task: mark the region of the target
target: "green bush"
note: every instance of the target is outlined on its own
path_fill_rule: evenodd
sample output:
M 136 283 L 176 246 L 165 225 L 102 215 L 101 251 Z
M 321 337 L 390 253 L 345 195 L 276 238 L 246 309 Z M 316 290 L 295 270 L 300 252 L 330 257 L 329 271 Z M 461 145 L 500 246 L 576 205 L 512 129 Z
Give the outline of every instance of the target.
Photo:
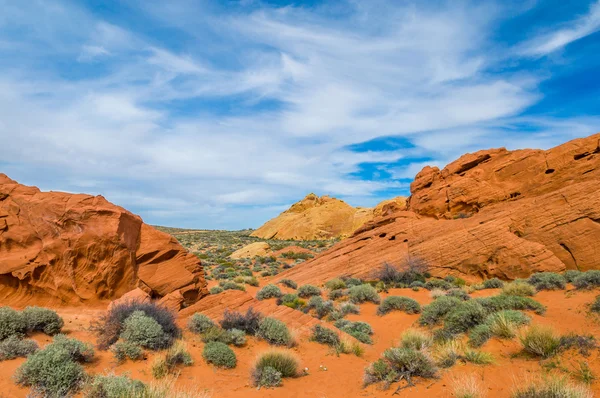
M 306 302 L 298 297 L 296 294 L 285 294 L 277 301 L 278 305 L 283 305 L 293 309 L 299 309 L 303 308 L 306 304 Z
M 460 357 L 460 347 L 459 343 L 455 340 L 447 340 L 441 344 L 437 345 L 434 353 L 435 355 L 437 365 L 442 368 L 449 368 L 455 365 Z
M 344 332 L 352 336 L 362 343 L 368 344 L 372 344 L 372 340 L 370 336 L 373 334 L 373 330 L 369 324 L 364 322 L 354 322 L 342 319 L 335 322 L 334 326 Z
M 23 315 L 27 324 L 27 329 L 30 331 L 39 331 L 51 336 L 59 333 L 64 325 L 64 321 L 55 311 L 45 308 L 38 307 L 32 306 L 34 307 L 28 307 L 23 311 Z
M 421 308 L 418 302 L 411 298 L 400 296 L 390 296 L 385 298 L 379 306 L 376 314 L 381 316 L 386 314 L 394 310 L 399 311 L 403 311 L 409 314 L 418 314 L 421 312 Z
M 304 298 L 308 298 L 314 296 L 319 296 L 321 295 L 321 291 L 318 287 L 311 285 L 303 285 L 298 288 L 297 293 L 299 297 Z
M 282 294 L 281 290 L 276 285 L 271 284 L 264 286 L 261 290 L 260 289 L 255 297 L 259 300 L 263 300 L 273 298 L 279 298 L 283 295 Z
M 205 332 L 211 328 L 216 327 L 216 325 L 208 316 L 199 313 L 195 313 L 190 318 L 188 322 L 188 328 L 192 333 L 200 334 Z
M 480 347 L 486 343 L 492 336 L 492 333 L 489 325 L 485 324 L 481 324 L 472 328 L 469 332 L 469 345 L 472 347 Z
M 489 313 L 505 310 L 530 310 L 539 315 L 543 315 L 546 310 L 545 306 L 534 300 L 529 297 L 505 295 L 506 294 L 499 294 L 501 295 L 491 297 L 481 298 L 474 300 L 480 303 L 486 310 Z
M 513 296 L 534 296 L 537 290 L 534 286 L 528 283 L 517 281 L 506 284 L 502 290 L 502 295 Z
M 459 288 L 453 288 L 455 289 L 451 289 L 446 292 L 446 296 L 453 297 L 460 299 L 460 300 L 467 301 L 471 299 L 470 295 L 464 290 Z
M 362 285 L 354 286 L 349 289 L 349 298 L 351 302 L 356 303 L 372 302 L 376 304 L 379 304 L 381 300 L 375 288 L 367 284 Z
M 344 289 L 346 288 L 346 284 L 342 279 L 338 278 L 335 278 L 325 283 L 325 287 L 329 290 L 331 291 L 335 290 Z
M 530 324 L 531 318 L 520 311 L 512 310 L 504 310 L 489 315 L 486 319 L 485 323 L 490 327 L 490 330 L 493 335 L 500 338 L 513 338 L 516 333 L 516 329 L 522 326 Z
M 171 337 L 165 333 L 160 324 L 154 319 L 148 316 L 142 311 L 134 311 L 125 321 L 123 331 L 120 336 L 126 341 L 148 349 L 157 350 L 165 348 L 171 345 L 172 341 Z
M 339 279 L 341 279 L 345 282 L 347 287 L 349 288 L 353 286 L 358 286 L 363 284 L 363 282 L 361 279 L 357 278 L 342 277 Z
M 441 279 L 430 279 L 425 283 L 424 287 L 428 290 L 440 289 L 441 290 L 449 290 L 455 286 L 451 283 Z
M 490 289 L 501 288 L 504 286 L 504 282 L 497 278 L 493 278 L 491 279 L 485 280 L 482 284 L 484 289 Z
M 237 365 L 237 360 L 235 354 L 232 349 L 225 344 L 221 342 L 208 342 L 204 347 L 202 355 L 207 363 L 211 363 L 218 367 L 229 368 L 233 368 Z
M 590 309 L 593 312 L 600 313 L 600 296 L 598 296 L 594 299 L 596 300 L 591 304 Z
M 289 353 L 282 351 L 269 351 L 264 353 L 260 354 L 253 368 L 252 374 L 253 384 L 256 386 L 260 386 L 273 387 L 281 384 L 281 378 L 294 377 L 298 376 L 298 370 L 299 364 L 297 359 Z
M 573 280 L 573 285 L 578 289 L 589 289 L 600 286 L 600 271 L 596 270 L 591 270 L 586 272 L 582 273 Z
M 287 327 L 284 323 L 279 320 L 274 318 L 266 317 L 260 323 L 258 331 L 257 336 L 265 340 L 269 343 L 275 345 L 290 345 L 292 342 L 292 337 Z
M 5 339 L 11 336 L 22 336 L 26 333 L 27 327 L 27 323 L 25 317 L 20 313 L 9 307 L 0 307 L 0 341 Z
M 37 394 L 46 397 L 56 398 L 69 396 L 81 388 L 86 378 L 86 376 L 83 368 L 79 363 L 75 362 L 73 352 L 69 352 L 69 346 L 76 346 L 67 342 L 57 343 L 55 338 L 55 342 L 49 345 L 44 349 L 31 354 L 27 359 L 17 370 L 14 377 L 17 384 L 30 387 Z
M 364 384 L 368 385 L 381 382 L 387 387 L 392 383 L 398 381 L 402 377 L 407 377 L 411 378 L 416 376 L 426 378 L 432 378 L 437 376 L 437 369 L 431 358 L 422 351 L 418 351 L 408 348 L 390 348 L 383 352 L 383 358 L 370 365 L 365 371 Z
M 208 290 L 211 295 L 215 295 L 223 292 L 225 290 L 219 286 L 214 286 Z
M 340 338 L 338 334 L 334 331 L 330 329 L 324 327 L 320 325 L 315 325 L 312 330 L 312 334 L 310 340 L 316 342 L 334 347 L 338 346 L 340 343 Z
M 26 357 L 31 354 L 38 350 L 38 346 L 35 341 L 26 339 L 22 340 L 15 335 L 13 335 L 0 342 L 0 361 L 14 359 L 20 357 Z
M 528 281 L 531 285 L 535 286 L 538 291 L 545 290 L 564 290 L 566 287 L 566 282 L 565 278 L 561 275 L 556 273 L 548 272 L 543 272 L 534 274 L 530 277 Z
M 295 290 L 298 286 L 297 287 L 297 283 L 290 279 L 283 279 L 278 282 L 279 283 L 280 283 L 287 287 Z
M 120 362 L 124 361 L 125 359 L 138 360 L 143 358 L 143 351 L 141 347 L 137 344 L 125 341 L 119 341 L 112 346 L 111 345 L 111 350 L 115 358 Z
M 242 346 L 246 344 L 246 336 L 245 332 L 237 329 L 232 329 L 228 330 L 222 329 L 217 326 L 213 326 L 212 328 L 206 330 L 202 335 L 202 341 L 206 343 L 214 341 L 221 342 L 229 345 Z
M 418 351 L 426 349 L 433 345 L 433 340 L 432 336 L 428 333 L 415 329 L 408 329 L 403 332 L 401 336 L 400 343 L 401 347 L 416 350 Z
M 89 343 L 85 343 L 73 338 L 69 338 L 61 334 L 57 334 L 53 339 L 51 346 L 57 347 L 67 352 L 70 356 L 73 361 L 80 362 L 91 362 L 95 355 L 93 346 Z
M 329 301 L 330 300 L 337 300 L 348 295 L 348 290 L 346 289 L 338 289 L 336 290 L 331 290 L 328 294 Z
M 220 287 L 224 290 L 237 290 L 244 291 L 246 290 L 244 286 L 242 285 L 240 285 L 232 281 L 223 281 L 225 282 L 220 282 Z
M 563 276 L 568 283 L 572 283 L 576 278 L 582 274 L 582 272 L 578 270 L 567 270 L 563 275 Z
M 486 315 L 486 311 L 476 300 L 470 300 L 472 301 L 463 302 L 449 312 L 444 321 L 444 329 L 453 334 L 458 334 L 464 332 L 484 322 Z
M 312 296 L 305 307 L 305 311 L 314 310 L 317 318 L 321 319 L 330 314 L 335 309 L 333 302 L 329 300 L 327 301 L 323 300 L 321 296 Z
M 131 379 L 127 376 L 123 375 L 119 376 L 112 374 L 108 375 L 96 375 L 84 393 L 85 398 L 123 398 L 127 397 L 136 398 L 141 398 L 146 393 L 146 386 L 141 381 Z
M 452 310 L 461 304 L 461 300 L 453 297 L 443 296 L 437 299 L 430 304 L 422 308 L 422 313 L 418 321 L 420 325 L 425 326 L 433 326 L 437 324 Z
M 560 338 L 555 334 L 554 330 L 549 327 L 537 325 L 533 325 L 526 330 L 519 338 L 524 350 L 528 353 L 537 356 L 548 358 L 556 354 L 560 346 Z

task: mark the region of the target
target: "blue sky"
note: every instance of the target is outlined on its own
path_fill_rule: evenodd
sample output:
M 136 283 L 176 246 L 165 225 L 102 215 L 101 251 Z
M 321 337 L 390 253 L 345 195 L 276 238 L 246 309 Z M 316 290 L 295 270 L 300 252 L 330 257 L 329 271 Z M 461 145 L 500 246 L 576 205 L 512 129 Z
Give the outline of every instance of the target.
M 361 206 L 371 206 L 385 198 L 409 193 L 410 180 L 425 165 L 443 166 L 464 153 L 491 147 L 544 148 L 600 131 L 600 1 L 411 1 L 391 0 L 289 1 L 217 0 L 23 1 L 0 0 L 0 170 L 19 182 L 49 190 L 100 194 L 142 216 L 147 223 L 184 227 L 233 229 L 258 226 L 309 193 L 329 194 Z

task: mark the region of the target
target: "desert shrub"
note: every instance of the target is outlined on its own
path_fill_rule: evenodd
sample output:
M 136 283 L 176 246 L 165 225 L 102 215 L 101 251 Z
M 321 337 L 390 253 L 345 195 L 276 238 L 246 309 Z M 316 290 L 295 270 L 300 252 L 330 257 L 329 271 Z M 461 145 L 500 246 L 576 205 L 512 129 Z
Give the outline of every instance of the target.
M 25 317 L 19 312 L 9 307 L 0 307 L 0 341 L 5 339 L 11 336 L 21 336 L 25 334 L 27 329 L 27 323 Z
M 370 336 L 373 334 L 373 330 L 369 324 L 364 322 L 354 322 L 342 319 L 335 322 L 334 326 L 344 332 L 352 336 L 361 342 L 367 344 L 372 344 L 372 340 Z
M 600 286 L 600 271 L 596 270 L 591 270 L 586 272 L 582 273 L 573 280 L 573 285 L 578 289 L 588 289 Z
M 536 290 L 535 286 L 531 285 L 531 284 L 519 281 L 515 281 L 504 285 L 502 292 L 503 295 L 516 296 L 534 296 L 537 290 Z
M 342 279 L 338 278 L 335 278 L 325 283 L 325 287 L 329 290 L 331 291 L 335 290 L 344 289 L 346 288 L 346 284 Z
M 134 380 L 124 375 L 119 376 L 112 374 L 107 375 L 96 375 L 86 389 L 84 394 L 85 398 L 126 398 L 142 397 L 146 391 L 146 387 L 145 384 L 138 380 Z
M 31 354 L 38 350 L 38 346 L 36 342 L 32 340 L 26 339 L 23 340 L 16 336 L 17 335 L 13 335 L 0 342 L 0 361 L 14 359 L 20 357 L 26 357 Z
M 526 330 L 519 338 L 524 351 L 533 355 L 548 358 L 555 355 L 560 346 L 560 339 L 556 334 L 552 328 L 545 326 L 537 325 L 533 325 Z
M 461 302 L 458 298 L 444 296 L 437 299 L 433 302 L 422 309 L 422 313 L 418 321 L 420 325 L 425 326 L 432 326 L 437 324 L 452 310 L 461 304 Z
M 250 335 L 255 335 L 258 331 L 262 317 L 261 313 L 257 312 L 251 306 L 243 316 L 242 313 L 225 310 L 223 317 L 220 323 L 221 327 L 227 330 L 234 329 L 241 330 Z
M 500 338 L 505 338 L 509 339 L 515 337 L 517 328 L 521 326 L 529 324 L 531 320 L 531 318 L 522 312 L 514 310 L 503 310 L 489 315 L 484 322 L 489 326 L 491 334 Z
M 566 350 L 576 348 L 582 356 L 589 356 L 591 350 L 598 347 L 596 341 L 595 337 L 592 335 L 578 335 L 574 333 L 569 334 L 560 337 L 559 346 L 560 350 Z
M 504 282 L 497 278 L 491 278 L 493 279 L 488 279 L 484 281 L 483 280 L 482 286 L 483 284 L 483 288 L 488 289 L 502 288 L 504 286 Z
M 420 330 L 414 329 L 406 329 L 402 334 L 400 339 L 400 343 L 401 347 L 416 350 L 418 351 L 426 349 L 433 345 L 433 340 L 432 336 L 428 333 Z
M 461 349 L 460 343 L 455 340 L 449 340 L 437 346 L 435 350 L 434 355 L 437 365 L 442 368 L 449 368 L 455 365 L 460 357 L 460 353 Z
M 28 307 L 23 311 L 23 315 L 27 324 L 27 329 L 30 331 L 39 331 L 49 335 L 54 335 L 60 332 L 64 324 L 63 320 L 55 311 L 45 308 L 38 307 L 32 306 L 34 307 Z
M 228 345 L 243 346 L 246 342 L 246 337 L 245 332 L 237 329 L 233 329 L 227 330 L 215 326 L 211 328 L 206 330 L 202 335 L 202 340 L 204 343 L 213 342 L 220 342 L 224 343 Z
M 428 290 L 440 289 L 443 290 L 449 290 L 455 286 L 453 284 L 442 279 L 430 279 L 425 283 L 424 287 Z
M 285 294 L 277 301 L 278 305 L 283 305 L 293 309 L 299 309 L 303 308 L 306 304 L 306 302 L 298 297 L 296 294 Z
M 331 300 L 337 300 L 341 298 L 346 296 L 348 292 L 348 290 L 344 289 L 338 289 L 336 290 L 331 290 L 328 294 L 328 298 Z
M 546 311 L 546 307 L 538 302 L 528 297 L 499 294 L 501 295 L 472 300 L 481 304 L 486 310 L 489 313 L 505 310 L 530 310 L 539 315 L 543 315 Z
M 572 283 L 576 278 L 582 274 L 582 272 L 578 270 L 568 270 L 564 272 L 563 276 L 568 283 Z
M 375 288 L 367 284 L 362 284 L 364 285 L 354 286 L 349 289 L 349 298 L 351 302 L 355 303 L 372 302 L 376 304 L 380 304 L 380 298 Z
M 446 296 L 453 297 L 457 298 L 464 301 L 470 300 L 471 298 L 468 293 L 464 290 L 459 288 L 453 288 L 455 289 L 451 289 L 446 292 Z
M 67 352 L 72 360 L 78 362 L 91 362 L 94 357 L 94 349 L 92 345 L 88 343 L 85 343 L 73 338 L 69 338 L 61 334 L 57 334 L 59 335 L 54 336 L 53 341 L 49 346 L 57 347 Z
M 134 311 L 124 322 L 123 330 L 120 336 L 127 342 L 132 343 L 148 349 L 156 350 L 166 348 L 172 344 L 172 338 L 164 332 L 160 324 L 154 319 L 148 316 L 142 311 Z
M 225 290 L 219 286 L 215 286 L 209 289 L 209 293 L 212 295 L 215 295 L 223 292 Z
M 81 388 L 85 380 L 86 376 L 83 367 L 74 360 L 73 352 L 69 351 L 69 346 L 74 344 L 57 343 L 56 339 L 59 335 L 45 348 L 30 355 L 27 359 L 17 370 L 14 377 L 17 384 L 25 386 L 31 387 L 35 394 L 47 397 L 57 398 L 62 397 L 69 396 Z
M 597 379 L 595 375 L 589 365 L 587 361 L 578 361 L 578 366 L 574 370 L 572 374 L 578 380 L 588 385 L 590 385 Z
M 193 364 L 193 360 L 187 349 L 186 343 L 179 341 L 172 345 L 164 355 L 155 358 L 152 365 L 152 373 L 155 378 L 159 379 L 173 373 L 178 365 L 190 366 Z M 215 344 L 212 342 L 208 344 Z
M 311 340 L 316 342 L 334 347 L 340 345 L 340 338 L 338 334 L 334 331 L 330 329 L 324 327 L 320 325 L 315 325 L 312 330 Z
M 210 328 L 216 327 L 216 325 L 210 318 L 203 314 L 195 313 L 189 320 L 187 325 L 189 330 L 194 333 L 199 334 L 206 332 Z
M 466 281 L 463 279 L 459 277 L 457 277 L 453 275 L 449 275 L 445 277 L 444 280 L 456 286 L 461 287 L 465 286 L 466 285 Z
M 421 312 L 421 308 L 418 302 L 413 299 L 407 297 L 399 296 L 390 296 L 385 298 L 379 306 L 377 312 L 378 315 L 384 315 L 394 310 L 399 311 L 403 311 L 409 314 L 417 314 Z
M 471 347 L 480 347 L 484 344 L 493 336 L 489 325 L 485 324 L 481 324 L 472 328 L 469 332 L 469 340 L 468 342 Z
M 211 363 L 218 367 L 229 368 L 234 368 L 237 363 L 237 359 L 233 350 L 223 343 L 219 342 L 210 342 L 205 345 L 202 353 L 203 357 L 207 363 Z
M 467 349 L 462 357 L 465 361 L 475 364 L 480 365 L 486 365 L 494 363 L 494 358 L 492 354 L 485 352 L 475 350 L 471 350 Z
M 274 318 L 266 317 L 260 323 L 258 331 L 257 336 L 265 340 L 269 343 L 275 345 L 290 345 L 292 342 L 292 337 L 285 323 L 279 320 Z
M 258 287 L 259 285 L 259 280 L 251 275 L 249 276 L 244 277 L 244 283 L 251 286 Z
M 173 313 L 165 307 L 152 302 L 146 303 L 135 301 L 131 301 L 115 305 L 110 308 L 106 314 L 102 315 L 97 322 L 92 323 L 91 328 L 98 336 L 98 347 L 101 349 L 107 349 L 118 340 L 123 329 L 125 320 L 132 314 L 137 311 L 142 311 L 146 316 L 155 320 L 161 327 L 164 333 L 169 336 L 171 340 L 180 336 L 181 332 L 175 321 L 175 317 Z
M 332 301 L 327 301 L 323 300 L 319 295 L 311 297 L 306 306 L 306 311 L 313 310 L 315 311 L 315 315 L 320 319 L 330 314 L 334 309 L 334 305 Z
M 437 374 L 437 369 L 431 358 L 422 351 L 418 351 L 407 348 L 390 348 L 383 352 L 383 357 L 368 367 L 365 372 L 364 383 L 366 385 L 383 382 L 386 387 L 390 384 L 398 380 L 402 377 L 409 378 L 417 376 L 425 378 L 434 378 Z
M 564 290 L 566 287 L 566 282 L 565 278 L 561 275 L 556 273 L 548 272 L 543 272 L 534 274 L 529 278 L 528 283 L 534 286 L 538 291 L 545 290 Z
M 425 283 L 420 281 L 415 281 L 408 285 L 412 288 L 423 288 L 425 287 Z
M 295 356 L 285 351 L 267 351 L 267 352 L 260 354 L 255 363 L 252 372 L 252 378 L 254 386 L 260 386 L 273 387 L 281 384 L 281 378 L 294 377 L 298 376 L 298 371 L 299 363 Z
M 356 305 L 350 302 L 343 302 L 335 309 L 330 313 L 328 319 L 335 321 L 342 319 L 349 314 L 360 314 L 360 308 Z
M 511 398 L 591 398 L 595 395 L 586 386 L 570 383 L 566 378 L 562 378 L 555 376 L 548 376 L 548 377 L 530 382 L 516 385 L 512 394 Z
M 241 330 L 235 329 L 231 329 L 227 331 L 227 332 L 229 343 L 230 344 L 235 346 L 240 347 L 246 344 L 247 340 L 245 332 Z
M 318 287 L 311 285 L 302 285 L 297 289 L 297 293 L 299 297 L 304 298 L 308 298 L 314 296 L 319 296 L 321 295 L 321 291 Z
M 381 267 L 376 270 L 372 275 L 373 279 L 381 281 L 387 284 L 393 284 L 397 282 L 400 278 L 400 271 L 392 265 L 388 263 L 384 263 Z
M 434 300 L 439 298 L 440 297 L 446 296 L 446 291 L 441 289 L 433 289 L 432 291 L 431 289 L 429 296 Z
M 280 289 L 276 285 L 271 284 L 264 286 L 261 290 L 260 289 L 255 297 L 259 300 L 263 300 L 273 298 L 278 298 L 282 296 L 282 293 Z
M 449 312 L 444 321 L 444 329 L 453 334 L 465 332 L 484 321 L 486 316 L 486 310 L 476 301 L 473 300 L 465 302 L 461 302 L 461 304 Z
M 236 283 L 232 281 L 223 281 L 225 282 L 220 282 L 220 287 L 224 290 L 235 290 L 244 291 L 246 290 L 244 286 Z
M 353 286 L 355 286 L 362 285 L 363 283 L 362 279 L 344 276 L 343 277 L 339 277 L 347 284 L 345 285 L 349 288 Z
M 298 286 L 297 283 L 290 279 L 283 279 L 278 282 L 279 283 L 280 283 L 287 287 L 295 290 Z
M 125 359 L 138 360 L 143 358 L 143 352 L 142 348 L 138 345 L 134 343 L 125 341 L 119 341 L 112 346 L 111 345 L 111 350 L 115 358 L 120 362 L 124 361 Z

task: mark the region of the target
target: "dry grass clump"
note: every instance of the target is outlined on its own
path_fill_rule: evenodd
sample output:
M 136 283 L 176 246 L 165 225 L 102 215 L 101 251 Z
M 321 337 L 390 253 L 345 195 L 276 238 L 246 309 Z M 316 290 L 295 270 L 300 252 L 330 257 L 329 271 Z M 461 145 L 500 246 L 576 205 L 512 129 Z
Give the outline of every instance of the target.
M 484 388 L 480 382 L 475 375 L 462 375 L 452 380 L 451 385 L 453 396 L 457 398 L 482 398 L 486 396 Z
M 517 383 L 512 394 L 512 398 L 591 398 L 594 396 L 591 390 L 584 385 L 577 384 L 570 382 L 565 378 L 559 377 L 555 375 L 550 375 L 544 378 L 539 378 L 527 383 Z
M 548 358 L 556 354 L 560 346 L 560 338 L 556 333 L 553 328 L 547 326 L 537 325 L 533 325 L 527 329 L 518 337 L 524 350 L 524 351 L 532 355 Z

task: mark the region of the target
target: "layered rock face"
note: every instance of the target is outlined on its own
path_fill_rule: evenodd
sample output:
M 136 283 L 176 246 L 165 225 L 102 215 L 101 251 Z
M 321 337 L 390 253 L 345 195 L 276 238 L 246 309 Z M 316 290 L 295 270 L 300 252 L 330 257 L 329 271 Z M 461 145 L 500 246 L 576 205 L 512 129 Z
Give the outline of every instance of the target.
M 343 241 L 318 257 L 281 274 L 280 278 L 290 278 L 299 283 L 316 283 L 344 274 L 367 277 L 385 261 L 398 264 L 408 258 L 421 258 L 429 264 L 433 275 L 442 277 L 451 274 L 471 280 L 492 277 L 507 279 L 526 277 L 535 272 L 600 269 L 600 152 L 600 133 L 586 138 L 575 140 L 549 150 L 527 150 L 511 151 L 496 149 L 466 155 L 441 170 L 427 166 L 417 176 L 411 187 L 408 209 L 378 218 L 360 228 L 352 237 Z
M 358 228 L 382 214 L 389 213 L 391 209 L 403 209 L 406 205 L 406 198 L 395 198 L 384 202 L 373 208 L 355 208 L 341 200 L 327 196 L 319 197 L 314 194 L 309 194 L 305 198 L 291 206 L 288 210 L 282 213 L 277 217 L 269 221 L 252 233 L 253 236 L 265 239 L 296 240 L 315 240 L 348 237 Z
M 232 259 L 242 259 L 246 258 L 250 259 L 259 256 L 263 257 L 268 256 L 272 254 L 271 248 L 269 244 L 265 242 L 254 242 L 239 249 L 232 253 L 229 257 Z
M 4 303 L 29 303 L 33 297 L 37 301 L 76 304 L 117 298 L 137 287 L 151 297 L 177 303 L 181 307 L 191 304 L 207 293 L 202 266 L 197 258 L 185 250 L 174 238 L 143 223 L 141 218 L 99 196 L 53 192 L 42 192 L 36 188 L 21 185 L 0 173 L 0 300 Z

